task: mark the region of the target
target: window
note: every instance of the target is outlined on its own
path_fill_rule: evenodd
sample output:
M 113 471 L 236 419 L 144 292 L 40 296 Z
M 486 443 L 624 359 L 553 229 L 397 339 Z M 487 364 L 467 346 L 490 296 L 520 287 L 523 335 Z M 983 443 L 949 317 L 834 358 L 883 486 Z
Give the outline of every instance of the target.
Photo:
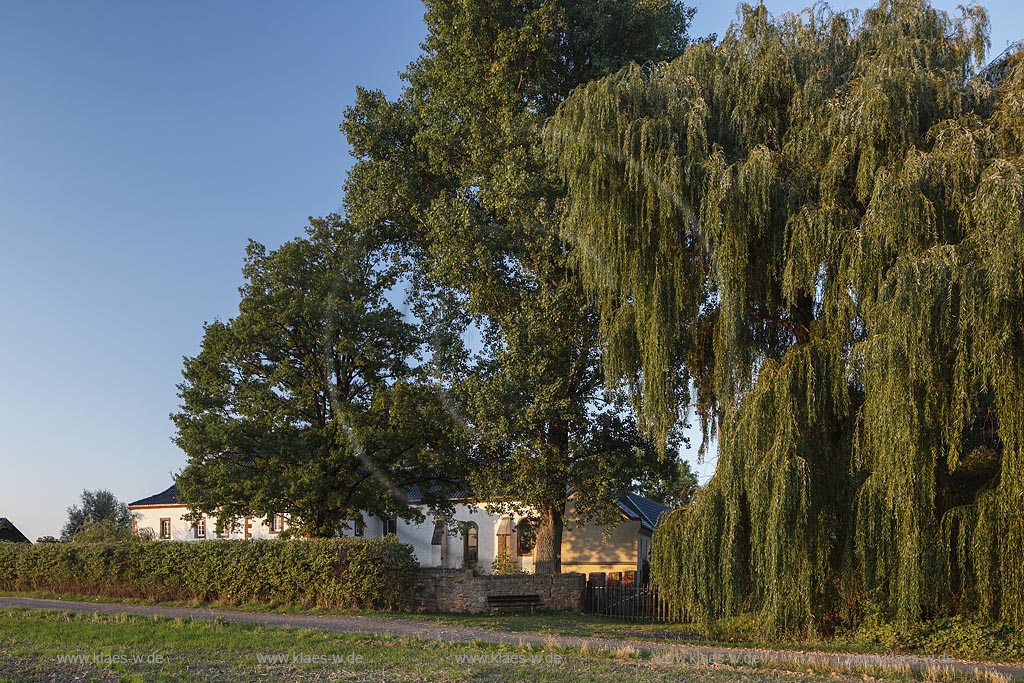
M 363 537 L 366 524 L 361 513 L 353 522 L 353 535 L 356 537 Z
M 503 515 L 499 523 L 497 529 L 497 557 L 503 561 L 507 561 L 509 557 L 511 545 L 511 538 L 513 531 L 511 516 Z
M 162 539 L 171 539 L 171 522 L 170 518 L 160 518 L 160 533 L 159 537 Z
M 431 545 L 436 546 L 442 545 L 445 532 L 445 524 L 441 521 L 436 521 L 434 525 L 431 542 Z
M 205 517 L 196 522 L 193 528 L 194 534 L 194 538 L 199 539 L 206 537 L 206 522 Z
M 523 556 L 532 555 L 536 540 L 536 527 L 532 520 L 524 518 L 520 520 L 517 526 L 518 548 L 518 555 Z
M 474 522 L 467 522 L 463 524 L 463 537 L 464 547 L 463 559 L 465 568 L 472 568 L 476 566 L 479 558 L 479 549 L 478 545 L 479 533 L 479 526 Z
M 397 536 L 397 518 L 388 518 L 383 521 L 383 537 L 392 536 Z
M 221 539 L 225 539 L 230 537 L 230 524 L 224 524 L 223 527 L 219 526 L 215 526 L 215 534 L 216 538 Z
M 270 523 L 270 534 L 280 534 L 284 529 L 284 514 L 276 514 L 271 516 Z
M 497 557 L 506 562 L 509 558 L 509 535 L 498 535 L 497 540 L 498 540 Z

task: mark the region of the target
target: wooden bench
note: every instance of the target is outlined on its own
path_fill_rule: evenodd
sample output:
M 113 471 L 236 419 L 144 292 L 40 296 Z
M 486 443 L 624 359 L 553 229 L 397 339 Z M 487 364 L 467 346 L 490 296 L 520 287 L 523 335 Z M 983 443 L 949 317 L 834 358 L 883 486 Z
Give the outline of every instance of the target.
M 532 612 L 535 608 L 544 607 L 543 602 L 538 594 L 529 594 L 525 595 L 488 595 L 486 599 L 488 607 L 493 611 L 502 611 L 528 609 Z

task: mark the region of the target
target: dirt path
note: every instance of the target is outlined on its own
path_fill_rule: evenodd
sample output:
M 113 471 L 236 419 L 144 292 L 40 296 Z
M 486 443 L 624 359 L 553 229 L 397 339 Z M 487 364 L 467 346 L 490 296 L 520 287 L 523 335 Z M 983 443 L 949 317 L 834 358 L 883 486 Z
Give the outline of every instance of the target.
M 841 671 L 854 667 L 892 666 L 920 670 L 943 668 L 963 673 L 990 672 L 1024 681 L 1024 665 L 977 662 L 905 655 L 867 655 L 737 648 L 615 639 L 517 632 L 444 625 L 432 621 L 365 616 L 317 615 L 262 613 L 199 608 L 157 606 L 113 603 L 94 603 L 32 598 L 0 597 L 0 607 L 59 610 L 76 612 L 139 615 L 274 626 L 285 626 L 343 632 L 384 634 L 407 638 L 434 639 L 456 642 L 483 642 L 554 647 L 631 648 L 653 652 L 654 656 L 681 662 L 717 662 L 736 665 L 823 666 Z

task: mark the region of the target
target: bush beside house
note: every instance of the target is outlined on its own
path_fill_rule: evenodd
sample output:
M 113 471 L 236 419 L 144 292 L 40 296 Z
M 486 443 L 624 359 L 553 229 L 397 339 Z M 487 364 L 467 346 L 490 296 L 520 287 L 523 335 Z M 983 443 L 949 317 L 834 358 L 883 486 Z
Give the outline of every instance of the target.
M 138 542 L 83 544 L 0 544 L 0 590 L 90 594 L 99 596 L 230 603 L 272 603 L 311 607 L 396 609 L 410 606 L 415 599 L 416 564 L 409 546 L 392 539 L 333 539 L 296 542 L 217 540 L 199 543 Z

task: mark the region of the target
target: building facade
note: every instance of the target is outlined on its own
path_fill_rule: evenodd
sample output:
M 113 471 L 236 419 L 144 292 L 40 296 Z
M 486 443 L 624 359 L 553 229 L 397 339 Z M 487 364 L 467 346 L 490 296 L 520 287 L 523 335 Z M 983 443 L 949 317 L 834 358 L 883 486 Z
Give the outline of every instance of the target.
M 452 516 L 443 520 L 436 518 L 425 505 L 412 504 L 423 515 L 423 521 L 382 518 L 364 513 L 361 518 L 347 521 L 339 530 L 339 535 L 378 538 L 393 536 L 412 547 L 415 558 L 422 567 L 453 568 L 471 568 L 482 574 L 517 570 L 533 574 L 536 524 L 528 515 L 499 513 L 488 509 L 488 504 L 470 500 L 455 500 Z M 634 494 L 628 494 L 619 501 L 620 521 L 612 526 L 567 523 L 563 533 L 562 556 L 563 571 L 637 571 L 639 577 L 647 577 L 651 534 L 659 516 L 666 508 Z M 172 485 L 166 491 L 129 503 L 135 532 L 158 540 L 189 541 L 213 539 L 274 539 L 289 527 L 283 514 L 269 518 L 247 517 L 236 520 L 230 529 L 217 530 L 214 517 L 206 518 L 197 523 L 183 519 L 189 509 L 180 503 L 177 487 Z M 571 521 L 573 508 L 570 500 L 566 518 Z

